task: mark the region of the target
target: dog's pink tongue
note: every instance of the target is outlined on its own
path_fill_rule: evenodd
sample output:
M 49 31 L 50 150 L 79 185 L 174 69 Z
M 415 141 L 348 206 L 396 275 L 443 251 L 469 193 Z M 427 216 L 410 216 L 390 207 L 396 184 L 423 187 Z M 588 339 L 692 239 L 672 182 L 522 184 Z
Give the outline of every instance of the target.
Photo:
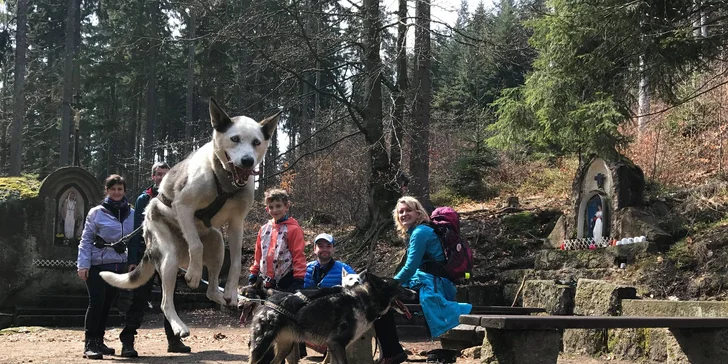
M 411 313 L 403 303 L 399 300 L 395 300 L 395 304 L 402 310 L 405 316 L 408 320 L 412 318 L 412 314 Z
M 234 176 L 235 179 L 237 184 L 242 185 L 243 185 L 247 182 L 248 178 L 251 174 L 251 170 L 250 169 L 246 169 L 235 167 L 235 171 Z

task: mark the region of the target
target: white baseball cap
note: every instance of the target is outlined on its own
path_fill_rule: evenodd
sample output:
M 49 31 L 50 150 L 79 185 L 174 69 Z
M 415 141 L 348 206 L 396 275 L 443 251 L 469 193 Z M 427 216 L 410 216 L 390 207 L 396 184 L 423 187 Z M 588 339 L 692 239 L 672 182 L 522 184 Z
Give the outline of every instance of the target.
M 317 235 L 314 240 L 314 245 L 317 241 L 321 240 L 324 240 L 333 245 L 335 245 L 335 241 L 332 235 L 326 233 L 322 233 L 318 235 Z

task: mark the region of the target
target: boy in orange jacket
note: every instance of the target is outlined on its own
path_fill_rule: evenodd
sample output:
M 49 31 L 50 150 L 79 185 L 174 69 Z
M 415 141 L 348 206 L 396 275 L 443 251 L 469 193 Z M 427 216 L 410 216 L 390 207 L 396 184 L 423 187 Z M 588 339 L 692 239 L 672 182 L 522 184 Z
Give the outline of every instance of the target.
M 280 189 L 271 189 L 265 192 L 265 203 L 267 213 L 271 216 L 271 220 L 260 228 L 257 238 L 255 252 L 255 260 L 250 269 L 249 283 L 253 284 L 259 279 L 263 279 L 265 288 L 273 288 L 284 291 L 293 292 L 303 288 L 306 271 L 306 259 L 304 253 L 305 242 L 302 230 L 297 221 L 288 215 L 290 204 L 290 200 L 287 191 Z

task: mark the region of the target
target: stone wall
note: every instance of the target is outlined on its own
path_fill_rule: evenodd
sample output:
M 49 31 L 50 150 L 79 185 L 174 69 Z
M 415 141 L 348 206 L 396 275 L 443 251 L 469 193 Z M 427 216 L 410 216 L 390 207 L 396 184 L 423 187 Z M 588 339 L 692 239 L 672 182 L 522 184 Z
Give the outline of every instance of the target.
M 76 292 L 85 294 L 85 287 L 82 281 L 78 279 L 74 268 L 52 267 L 40 267 L 33 261 L 56 257 L 63 260 L 71 259 L 75 261 L 76 250 L 65 247 L 59 248 L 59 252 L 47 251 L 48 240 L 42 237 L 44 217 L 46 213 L 46 207 L 43 200 L 39 198 L 4 201 L 0 202 L 0 237 L 0 308 L 12 307 L 15 303 L 31 301 L 34 297 L 41 294 L 70 293 Z
M 643 328 L 641 329 L 620 329 L 610 330 L 608 343 L 610 351 L 617 357 L 629 360 L 641 360 L 648 359 L 654 362 L 683 363 L 691 363 L 680 344 L 688 340 L 687 335 L 675 334 L 668 329 L 660 328 Z M 674 317 L 728 317 L 728 302 L 720 301 L 669 301 L 647 300 L 628 300 L 622 301 L 622 316 L 642 316 L 655 317 L 659 316 Z M 726 330 L 722 330 L 702 339 L 709 341 L 724 334 Z M 696 342 L 696 345 L 705 345 Z
M 622 311 L 622 300 L 636 297 L 636 288 L 611 282 L 586 279 L 578 280 L 574 303 L 574 314 L 578 316 L 618 316 Z M 607 342 L 608 338 L 606 329 L 565 329 L 563 337 L 564 352 L 592 355 L 607 350 Z
M 546 309 L 546 314 L 551 315 L 573 315 L 574 305 L 575 287 L 568 285 L 558 284 L 552 280 L 530 280 L 525 282 L 523 296 L 523 307 L 536 307 Z

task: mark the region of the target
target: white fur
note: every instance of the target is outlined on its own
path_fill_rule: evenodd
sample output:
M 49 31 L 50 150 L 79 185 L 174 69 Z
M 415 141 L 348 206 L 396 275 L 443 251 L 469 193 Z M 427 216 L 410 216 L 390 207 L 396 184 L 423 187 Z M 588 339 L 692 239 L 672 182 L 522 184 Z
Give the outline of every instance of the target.
M 342 269 L 342 287 L 347 288 L 349 288 L 357 285 L 363 283 L 363 281 L 359 274 L 354 273 L 352 274 L 348 273 L 345 269 Z

